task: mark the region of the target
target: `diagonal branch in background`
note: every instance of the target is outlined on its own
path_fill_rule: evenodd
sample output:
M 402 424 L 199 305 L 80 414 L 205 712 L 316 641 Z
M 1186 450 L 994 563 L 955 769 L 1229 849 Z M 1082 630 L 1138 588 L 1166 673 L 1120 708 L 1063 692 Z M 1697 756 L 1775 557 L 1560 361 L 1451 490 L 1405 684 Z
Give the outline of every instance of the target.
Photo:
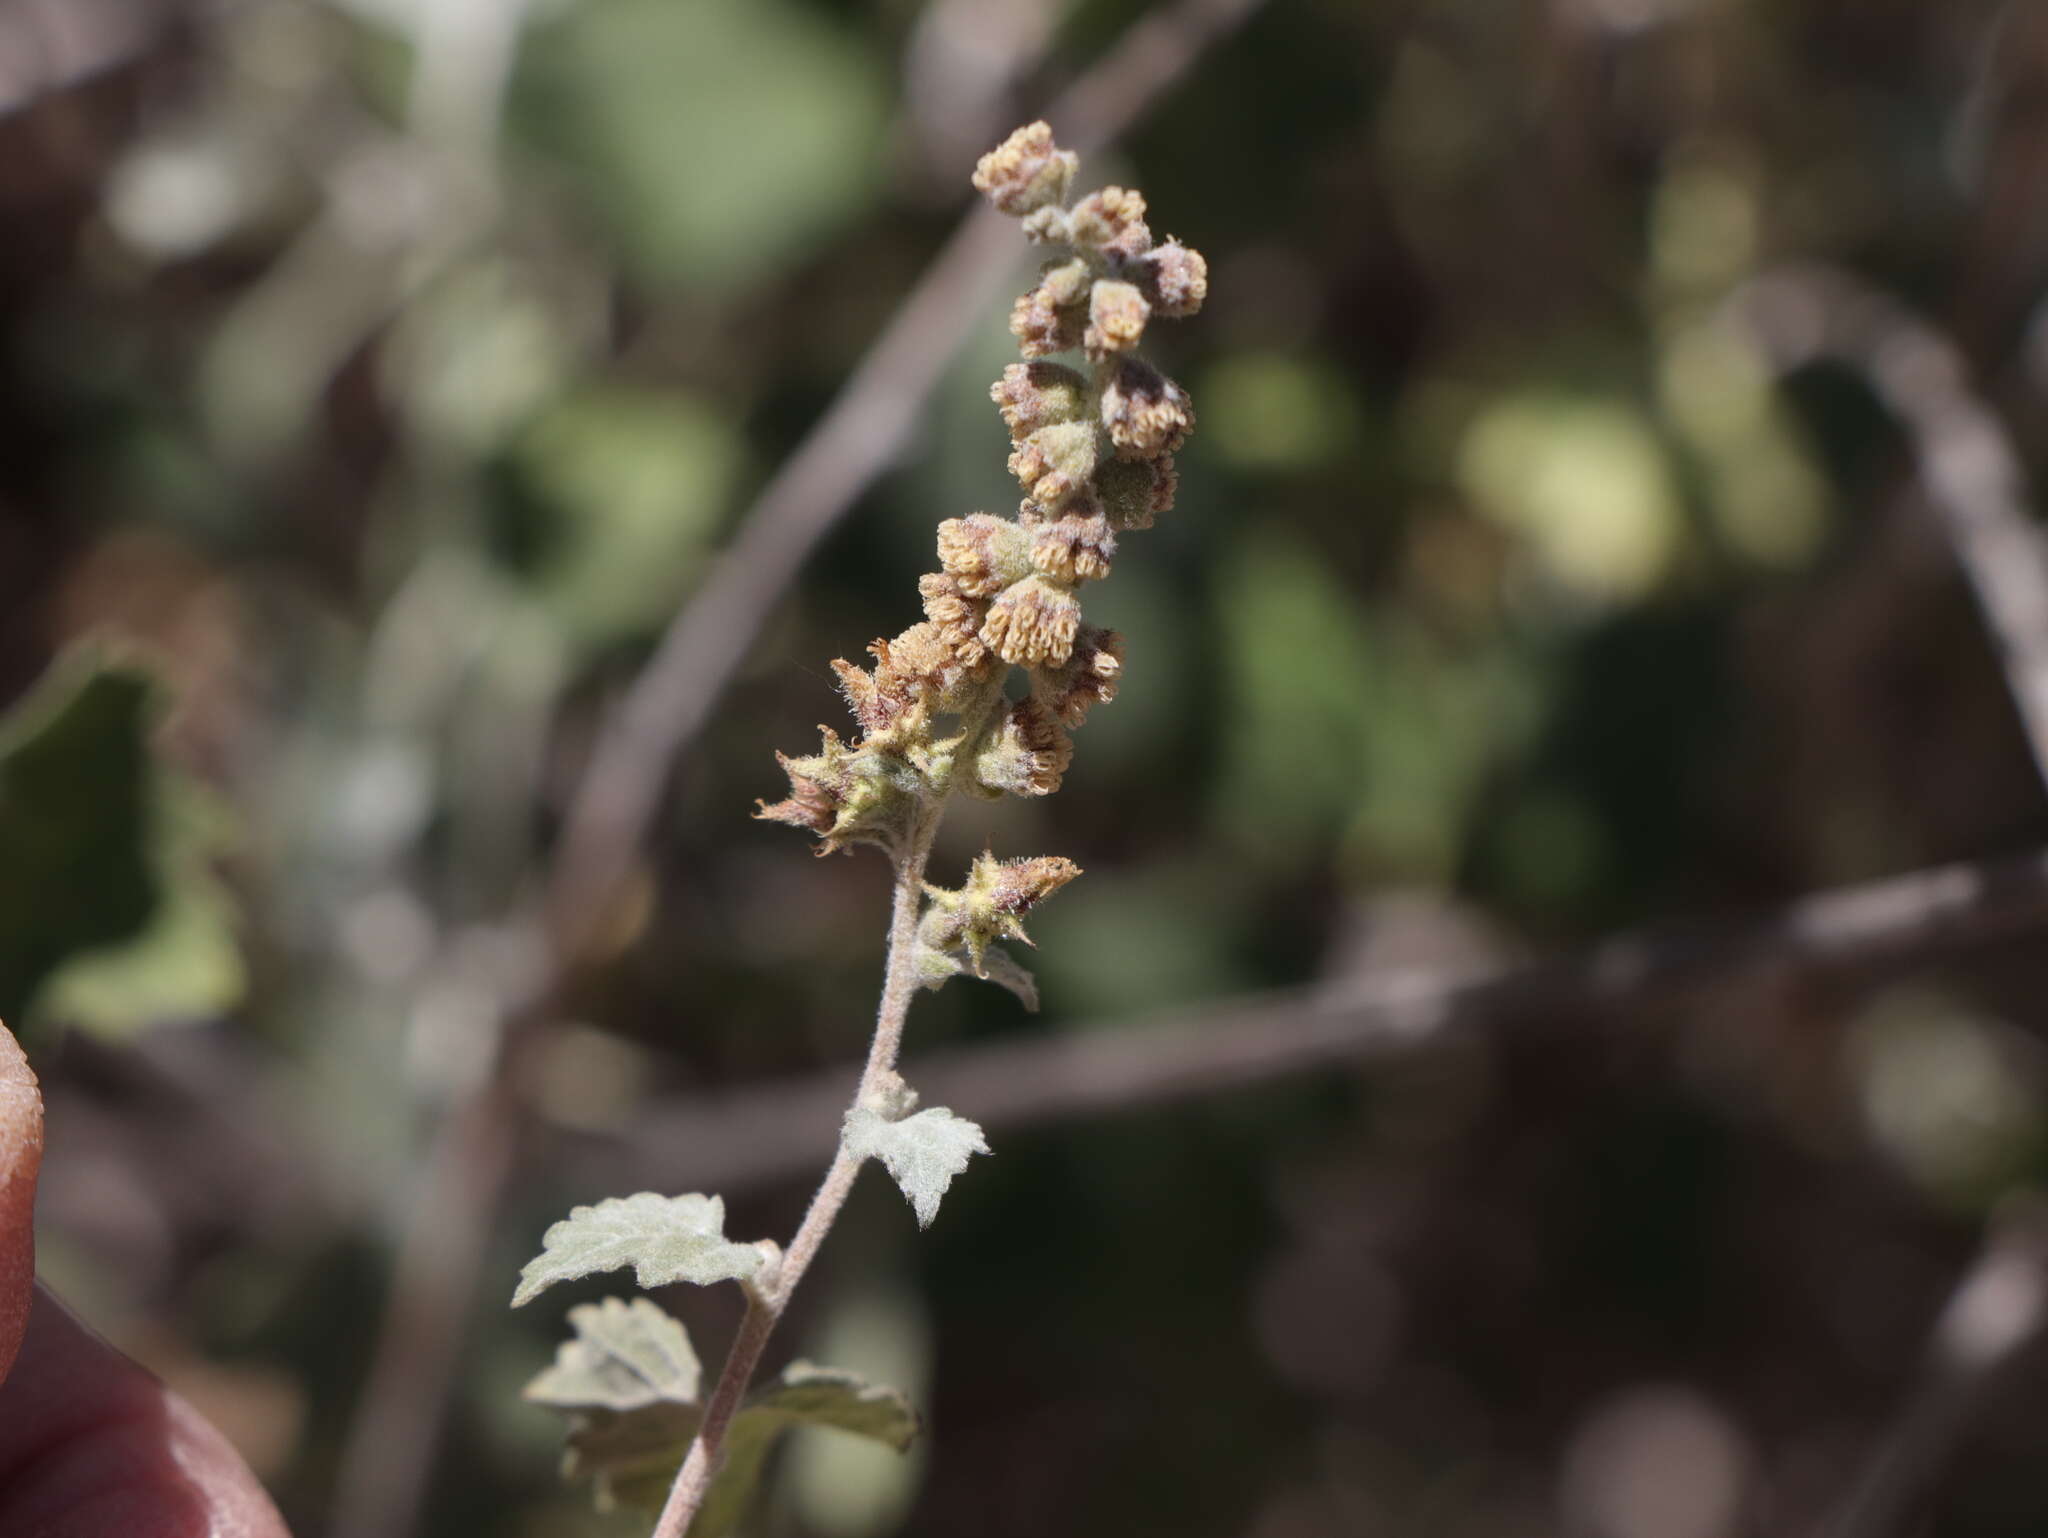
M 992 1131 L 1135 1109 L 1417 1048 L 1454 1031 L 1523 1029 L 1561 1020 L 1626 1020 L 1742 974 L 1764 971 L 1866 978 L 1924 968 L 1978 945 L 2048 928 L 2048 850 L 1976 864 L 1954 864 L 1813 895 L 1748 921 L 1629 932 L 1562 959 L 1453 971 L 1377 971 L 1308 993 L 1263 994 L 1153 1025 L 1104 1028 L 922 1056 L 905 1069 L 933 1103 L 971 1105 L 980 1124 Z M 835 1071 L 719 1097 L 701 1097 L 651 1112 L 615 1146 L 586 1155 L 595 1163 L 674 1170 L 689 1183 L 733 1191 L 807 1174 L 835 1145 L 848 1074 Z M 609 1175 L 593 1168 L 578 1175 L 601 1186 Z
M 569 806 L 534 933 L 546 973 L 505 1000 L 497 1066 L 469 1100 L 442 1115 L 401 1238 L 365 1388 L 351 1415 L 335 1502 L 334 1538 L 405 1538 L 416 1526 L 483 1249 L 509 1176 L 514 1104 L 508 1092 L 526 1047 L 547 1025 L 558 995 L 631 873 L 676 761 L 694 739 L 779 599 L 819 541 L 899 452 L 931 391 L 1007 272 L 1014 230 L 977 206 L 939 253 L 820 421 L 767 485 L 604 727 Z M 1092 148 L 1125 130 L 1214 43 L 1253 13 L 1263 0 L 1184 0 L 1146 15 L 1048 109 L 1076 149 Z
M 807 558 L 858 498 L 900 455 L 928 399 L 967 334 L 1009 279 L 1015 233 L 1009 220 L 976 202 L 815 426 L 760 493 L 607 722 L 569 809 L 548 890 L 549 924 L 572 958 L 603 918 L 646 836 L 675 763 L 695 738 Z M 1064 144 L 1083 154 L 1123 132 L 1211 45 L 1247 19 L 1262 0 L 1185 0 L 1136 22 L 1118 46 L 1046 109 Z
M 2038 773 L 2048 783 L 2048 543 L 2029 506 L 2022 467 L 1995 412 L 1971 390 L 1963 356 L 1937 329 L 1897 301 L 1838 269 L 1793 266 L 1756 279 L 1732 296 L 1723 315 L 1782 375 L 1819 361 L 1834 360 L 1860 371 L 1909 437 L 1914 464 L 1991 633 Z
M 2038 1198 L 2027 1198 L 1995 1213 L 1986 1242 L 1937 1315 L 1924 1352 L 1919 1387 L 1899 1412 L 1820 1531 L 1823 1538 L 1880 1538 L 1911 1529 L 1914 1508 L 1977 1416 L 2048 1326 L 2048 1212 Z

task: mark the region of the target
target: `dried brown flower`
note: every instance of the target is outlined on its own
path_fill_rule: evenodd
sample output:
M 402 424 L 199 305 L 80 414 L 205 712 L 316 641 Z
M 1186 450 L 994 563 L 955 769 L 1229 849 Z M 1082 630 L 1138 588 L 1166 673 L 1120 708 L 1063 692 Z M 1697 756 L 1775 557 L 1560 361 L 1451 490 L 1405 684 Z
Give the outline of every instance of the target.
M 1152 236 L 1145 222 L 1146 201 L 1138 191 L 1111 186 L 1090 194 L 1078 201 L 1069 212 L 1067 224 L 1069 240 L 1077 246 L 1095 249 L 1118 263 L 1132 262 L 1152 247 Z
M 1082 345 L 1089 358 L 1098 362 L 1134 348 L 1142 338 L 1151 307 L 1137 285 L 1117 280 L 1103 279 L 1096 282 L 1090 292 L 1088 323 L 1082 337 Z
M 980 158 L 972 178 L 973 184 L 1000 212 L 1022 217 L 1050 205 L 1063 203 L 1079 161 L 1073 153 L 1057 149 L 1050 127 L 1041 120 L 1017 129 L 999 147 Z
M 1031 533 L 1030 562 L 1039 571 L 1066 585 L 1107 577 L 1117 544 L 1106 517 L 1099 512 L 1091 515 L 1070 515 L 1038 525 Z
M 1180 448 L 1195 421 L 1192 404 L 1184 390 L 1143 360 L 1126 357 L 1107 370 L 1101 398 L 1101 420 L 1120 456 L 1127 459 L 1152 459 Z
M 968 518 L 944 520 L 938 527 L 937 550 L 942 565 L 964 594 L 976 597 L 990 597 L 1030 573 L 1029 540 L 1019 525 L 985 514 L 975 514 Z
M 1033 678 L 1034 694 L 1069 728 L 1082 726 L 1094 704 L 1112 702 L 1117 692 L 1124 653 L 1124 639 L 1117 631 L 1085 625 L 1078 633 L 1067 663 L 1058 668 L 1037 670 Z
M 991 603 L 980 633 L 981 640 L 1007 664 L 1028 666 L 1063 663 L 1069 655 L 1080 620 L 1080 605 L 1072 590 L 1039 575 L 1011 585 Z
M 1169 318 L 1183 318 L 1197 313 L 1206 299 L 1208 284 L 1207 264 L 1201 254 L 1172 239 L 1153 248 L 1134 268 L 1134 276 L 1157 315 Z
M 1007 365 L 1002 376 L 991 388 L 991 398 L 998 406 L 1013 440 L 1020 440 L 1044 427 L 1080 421 L 1090 414 L 1090 394 L 1087 378 L 1072 369 L 1058 364 L 1040 361 Z

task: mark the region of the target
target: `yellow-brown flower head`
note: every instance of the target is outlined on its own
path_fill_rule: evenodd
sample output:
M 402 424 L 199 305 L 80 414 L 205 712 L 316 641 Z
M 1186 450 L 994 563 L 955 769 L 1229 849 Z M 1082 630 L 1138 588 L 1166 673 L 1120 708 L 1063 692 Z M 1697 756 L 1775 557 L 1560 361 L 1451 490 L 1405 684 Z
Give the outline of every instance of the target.
M 1134 276 L 1156 314 L 1168 318 L 1183 318 L 1197 313 L 1206 299 L 1208 284 L 1207 263 L 1200 253 L 1172 239 L 1153 248 L 1134 268 Z
M 1179 449 L 1194 424 L 1194 413 L 1186 391 L 1141 359 L 1123 359 L 1106 371 L 1101 400 L 1101 420 L 1121 458 L 1152 459 Z
M 1033 697 L 1011 702 L 975 754 L 973 779 L 991 794 L 1006 792 L 1029 797 L 1057 792 L 1072 759 L 1073 745 L 1054 711 Z
M 926 615 L 952 650 L 956 659 L 965 668 L 980 668 L 988 662 L 990 652 L 979 636 L 988 610 L 987 601 L 965 594 L 953 576 L 942 572 L 926 574 L 919 579 L 919 589 Z
M 1079 372 L 1056 363 L 1042 361 L 1007 365 L 1003 375 L 991 388 L 991 398 L 998 406 L 1013 441 L 1021 440 L 1041 428 L 1080 421 L 1090 414 L 1091 402 L 1087 380 Z
M 1071 589 L 1038 575 L 1010 586 L 990 604 L 979 638 L 1004 661 L 1013 665 L 1034 666 L 1066 662 L 1080 621 L 1080 604 Z
M 1145 222 L 1146 202 L 1139 192 L 1111 185 L 1080 199 L 1069 212 L 1066 225 L 1071 244 L 1099 251 L 1116 263 L 1129 263 L 1152 248 L 1152 236 Z
M 1099 461 L 1099 440 L 1094 422 L 1078 421 L 1039 428 L 1015 445 L 1007 465 L 1030 499 L 1046 509 L 1058 509 L 1088 488 Z
M 942 565 L 965 595 L 987 598 L 1029 574 L 1031 568 L 1029 536 L 1017 524 L 985 514 L 975 514 L 968 518 L 944 520 L 938 527 L 937 552 Z
M 1091 273 L 1085 261 L 1077 259 L 1048 267 L 1036 286 L 1017 300 L 1010 318 L 1010 328 L 1026 358 L 1039 358 L 1082 346 Z
M 1171 510 L 1179 479 L 1171 454 L 1148 460 L 1110 460 L 1099 467 L 1094 484 L 1110 528 L 1120 532 L 1152 528 L 1157 514 Z
M 1103 278 L 1090 289 L 1088 323 L 1082 337 L 1082 346 L 1089 359 L 1099 362 L 1134 348 L 1142 338 L 1151 307 L 1136 284 Z
M 973 184 L 1001 213 L 1022 217 L 1046 206 L 1063 203 L 1079 162 L 1075 154 L 1057 149 L 1050 127 L 1041 120 L 1016 130 L 999 147 L 980 158 L 972 178 Z
M 965 950 L 976 975 L 986 976 L 986 955 L 989 945 L 1001 938 L 1032 944 L 1020 921 L 1028 911 L 1082 873 L 1077 864 L 1060 857 L 1041 857 L 1001 862 L 988 852 L 977 858 L 962 889 L 955 890 L 926 886 L 929 903 L 918 932 L 921 945 L 940 954 Z
M 1061 667 L 1036 670 L 1033 675 L 1033 694 L 1069 728 L 1083 725 L 1093 705 L 1110 703 L 1116 697 L 1124 653 L 1124 639 L 1116 630 L 1084 625 L 1078 634 L 1068 661 Z
M 1117 545 L 1105 515 L 1097 512 L 1090 514 L 1071 513 L 1053 521 L 1042 523 L 1031 531 L 1030 562 L 1040 572 L 1067 586 L 1108 576 Z

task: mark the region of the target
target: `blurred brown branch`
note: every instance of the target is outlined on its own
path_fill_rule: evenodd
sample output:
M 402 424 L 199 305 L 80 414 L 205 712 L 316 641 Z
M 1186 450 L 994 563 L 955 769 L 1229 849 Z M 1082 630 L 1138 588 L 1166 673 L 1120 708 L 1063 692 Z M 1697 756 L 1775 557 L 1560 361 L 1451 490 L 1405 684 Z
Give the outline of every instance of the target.
M 1984 616 L 2012 693 L 2037 771 L 2048 782 L 2048 547 L 2026 496 L 2024 471 L 1997 414 L 1971 389 L 1963 354 L 1935 328 L 1902 304 L 1839 270 L 1800 266 L 1768 274 L 1739 289 L 1725 312 L 1782 374 L 1831 358 L 1861 371 L 1910 440 L 1915 467 Z
M 2041 1335 L 2048 1318 L 2048 1214 L 2032 1198 L 1995 1215 L 1985 1243 L 1940 1310 L 1927 1343 L 1919 1387 L 1900 1411 L 1822 1530 L 1826 1538 L 1880 1538 L 1907 1529 L 1911 1511 L 2006 1372 Z
M 1561 1020 L 1627 1020 L 1707 986 L 1759 971 L 1866 976 L 1925 967 L 1969 947 L 2048 925 L 2048 851 L 1978 863 L 1950 865 L 1817 894 L 1748 921 L 1628 933 L 1554 960 L 1454 970 L 1376 971 L 1311 992 L 1261 995 L 1148 1025 L 1076 1031 L 917 1058 L 906 1072 L 930 1103 L 965 1106 L 989 1129 L 1008 1129 L 1168 1102 L 1414 1048 L 1454 1031 L 1520 1029 Z M 847 1091 L 846 1070 L 728 1095 L 698 1098 L 651 1112 L 613 1149 L 592 1158 L 677 1171 L 690 1183 L 730 1191 L 808 1173 L 833 1147 Z

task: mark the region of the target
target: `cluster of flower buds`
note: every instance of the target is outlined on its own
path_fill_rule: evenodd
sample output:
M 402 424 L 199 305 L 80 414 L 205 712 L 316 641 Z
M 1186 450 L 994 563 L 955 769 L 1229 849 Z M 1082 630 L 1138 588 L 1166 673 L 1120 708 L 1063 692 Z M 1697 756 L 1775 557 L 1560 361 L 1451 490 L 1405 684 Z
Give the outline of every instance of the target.
M 1021 920 L 1033 907 L 1082 873 L 1072 861 L 1056 856 L 1003 861 L 986 852 L 977 858 L 963 887 L 956 890 L 925 885 L 928 900 L 918 930 L 918 973 L 921 984 L 934 987 L 963 972 L 1010 987 L 1030 1006 L 1036 1007 L 1035 989 L 1028 974 L 991 946 L 996 940 L 1013 940 L 1032 945 Z
M 1083 621 L 1080 587 L 1108 575 L 1120 533 L 1149 528 L 1173 503 L 1177 482 L 1173 458 L 1194 423 L 1187 392 L 1134 353 L 1151 319 L 1195 314 L 1207 293 L 1207 266 L 1200 254 L 1171 239 L 1155 243 L 1140 193 L 1113 186 L 1067 202 L 1077 163 L 1041 121 L 1021 129 L 979 162 L 973 183 L 999 211 L 1017 217 L 1031 241 L 1062 248 L 1012 310 L 1011 326 L 1026 360 L 1009 366 L 990 391 L 1014 442 L 1008 466 L 1025 493 L 1014 520 L 980 513 L 939 524 L 939 570 L 919 581 L 926 621 L 873 646 L 873 670 L 833 662 L 863 737 L 849 746 L 827 730 L 821 755 L 783 760 L 792 794 L 757 815 L 813 829 L 823 837 L 820 853 L 863 841 L 900 853 L 918 822 L 954 787 L 982 796 L 1043 795 L 1058 789 L 1074 751 L 1067 732 L 1115 695 L 1124 654 L 1121 636 Z M 947 945 L 936 931 L 925 939 L 937 980 L 962 968 L 987 977 L 987 940 L 1022 930 L 974 922 Z M 1076 873 L 1067 861 L 997 862 L 988 872 L 1032 871 L 1044 895 Z M 974 882 L 960 893 L 933 894 L 928 926 L 970 902 Z M 1029 692 L 1012 700 L 1003 691 L 1010 668 L 1028 672 Z M 1088 371 L 1050 360 L 1054 353 L 1081 352 Z M 937 730 L 947 716 L 961 723 L 950 737 Z

